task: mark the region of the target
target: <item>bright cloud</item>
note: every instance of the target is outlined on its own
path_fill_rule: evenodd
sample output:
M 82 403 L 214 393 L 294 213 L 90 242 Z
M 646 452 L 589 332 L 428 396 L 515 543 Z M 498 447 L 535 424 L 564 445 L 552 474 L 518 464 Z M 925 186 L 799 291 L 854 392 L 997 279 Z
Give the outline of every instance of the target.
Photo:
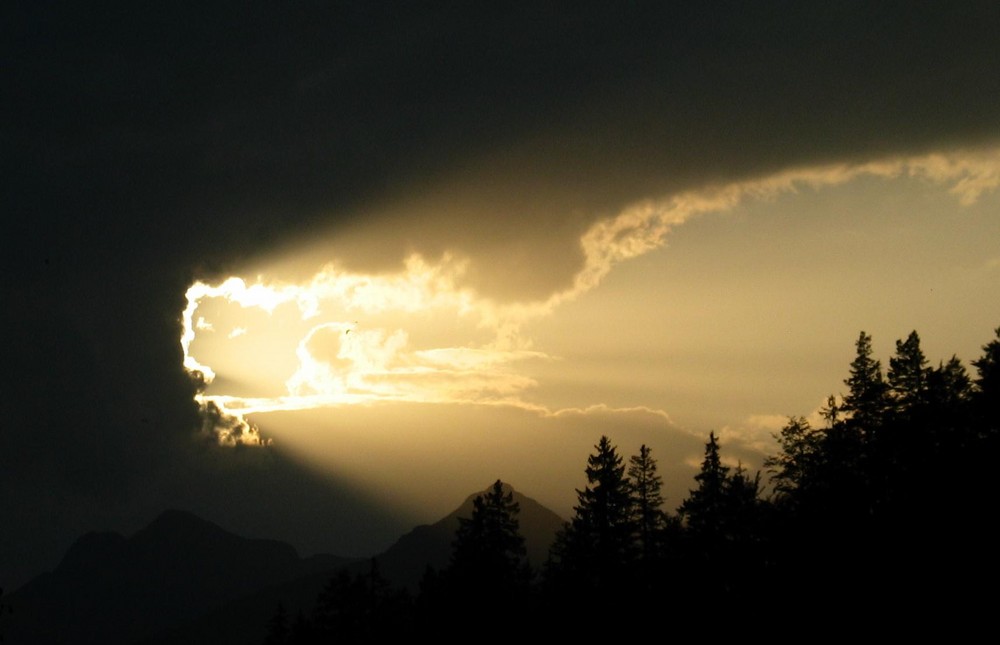
M 448 252 L 435 261 L 412 253 L 395 273 L 361 274 L 342 269 L 334 260 L 300 283 L 231 277 L 216 285 L 197 282 L 188 289 L 181 340 L 185 368 L 205 384 L 196 397 L 209 417 L 229 428 L 219 436 L 228 443 L 260 441 L 245 417 L 251 413 L 375 403 L 383 401 L 517 406 L 547 415 L 570 414 L 530 398 L 537 383 L 519 366 L 556 359 L 532 344 L 529 325 L 598 286 L 617 264 L 663 247 L 670 230 L 700 215 L 725 212 L 748 200 L 771 200 L 803 188 L 818 189 L 840 185 L 863 176 L 890 179 L 907 176 L 947 186 L 963 205 L 972 204 L 983 194 L 1000 187 L 1000 149 L 792 169 L 764 177 L 633 203 L 615 216 L 594 222 L 579 240 L 584 260 L 570 286 L 538 301 L 499 302 L 466 286 L 465 275 L 475 259 Z M 764 451 L 779 425 L 778 417 L 763 416 L 722 431 L 723 436 Z M 232 329 L 227 336 L 213 334 L 214 329 Z

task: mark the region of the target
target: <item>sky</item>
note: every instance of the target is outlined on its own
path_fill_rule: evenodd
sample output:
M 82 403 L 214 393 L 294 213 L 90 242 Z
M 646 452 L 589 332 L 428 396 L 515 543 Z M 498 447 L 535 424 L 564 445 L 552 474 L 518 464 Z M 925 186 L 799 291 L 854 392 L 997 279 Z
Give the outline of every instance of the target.
M 1000 47 L 1000 8 L 993 3 L 796 3 L 602 4 L 326 3 L 292 0 L 140 8 L 128 4 L 8 3 L 3 9 L 3 159 L 3 382 L 0 391 L 0 587 L 13 588 L 54 565 L 76 537 L 89 530 L 135 531 L 166 508 L 188 509 L 241 534 L 287 540 L 304 554 L 373 555 L 418 523 L 432 523 L 498 478 L 569 518 L 592 446 L 606 434 L 626 458 L 649 444 L 662 474 L 670 511 L 688 494 L 709 432 L 718 433 L 727 463 L 759 470 L 787 416 L 814 416 L 829 394 L 840 395 L 859 332 L 872 333 L 875 353 L 886 365 L 897 341 L 916 329 L 932 364 L 956 354 L 968 367 L 1000 325 Z

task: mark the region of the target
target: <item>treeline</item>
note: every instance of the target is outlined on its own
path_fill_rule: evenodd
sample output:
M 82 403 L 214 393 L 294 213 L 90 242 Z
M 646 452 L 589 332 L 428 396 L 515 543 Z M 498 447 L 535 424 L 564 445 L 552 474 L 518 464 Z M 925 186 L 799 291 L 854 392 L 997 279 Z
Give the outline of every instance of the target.
M 763 474 L 724 465 L 716 435 L 710 434 L 693 489 L 673 513 L 664 509 L 656 461 L 647 445 L 626 460 L 606 436 L 601 437 L 585 466 L 587 485 L 578 492 L 573 516 L 559 532 L 546 563 L 528 564 L 518 522 L 518 505 L 499 482 L 476 499 L 471 517 L 461 519 L 449 565 L 440 571 L 428 570 L 416 595 L 393 587 L 379 575 L 376 562 L 365 575 L 343 573 L 331 579 L 311 615 L 287 616 L 281 608 L 272 618 L 267 643 L 382 642 L 420 636 L 447 642 L 552 636 L 581 638 L 642 633 L 643 624 L 701 629 L 703 639 L 729 635 L 783 635 L 778 629 L 807 625 L 799 639 L 876 627 L 898 634 L 905 630 L 947 629 L 953 638 L 984 623 L 992 611 L 998 564 L 995 517 L 1000 489 L 1000 327 L 969 372 L 956 357 L 932 367 L 924 355 L 916 331 L 899 342 L 886 370 L 872 355 L 871 336 L 860 333 L 842 397 L 830 396 L 816 428 L 803 417 L 792 417 L 777 436 L 778 452 L 765 460 Z

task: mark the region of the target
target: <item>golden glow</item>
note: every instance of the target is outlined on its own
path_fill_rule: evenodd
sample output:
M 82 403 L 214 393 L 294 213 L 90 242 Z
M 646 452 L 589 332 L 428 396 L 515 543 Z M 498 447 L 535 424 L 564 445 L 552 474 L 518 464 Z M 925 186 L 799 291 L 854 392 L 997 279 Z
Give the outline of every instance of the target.
M 1000 185 L 1000 149 L 792 169 L 773 175 L 636 202 L 612 217 L 594 221 L 578 240 L 583 259 L 571 283 L 541 299 L 499 301 L 469 287 L 465 277 L 477 260 L 473 251 L 455 248 L 435 261 L 415 252 L 401 259 L 397 270 L 374 274 L 348 271 L 333 260 L 300 282 L 282 282 L 263 270 L 255 279 L 231 277 L 216 285 L 197 282 L 188 289 L 181 340 L 185 368 L 205 384 L 196 397 L 203 408 L 225 422 L 219 436 L 224 443 L 259 443 L 262 439 L 246 419 L 252 414 L 393 402 L 511 406 L 552 418 L 619 410 L 644 410 L 670 422 L 666 412 L 654 406 L 611 406 L 591 401 L 579 407 L 552 405 L 536 396 L 540 383 L 530 367 L 561 360 L 533 342 L 530 325 L 553 317 L 557 310 L 601 285 L 615 266 L 663 247 L 671 230 L 701 215 L 731 211 L 748 201 L 770 200 L 805 189 L 815 190 L 842 185 L 864 177 L 887 179 L 908 177 L 934 184 L 945 184 L 961 205 L 970 205 Z M 762 447 L 777 422 L 773 414 L 754 417 L 743 432 L 746 442 Z M 722 429 L 725 436 L 738 434 L 737 429 Z

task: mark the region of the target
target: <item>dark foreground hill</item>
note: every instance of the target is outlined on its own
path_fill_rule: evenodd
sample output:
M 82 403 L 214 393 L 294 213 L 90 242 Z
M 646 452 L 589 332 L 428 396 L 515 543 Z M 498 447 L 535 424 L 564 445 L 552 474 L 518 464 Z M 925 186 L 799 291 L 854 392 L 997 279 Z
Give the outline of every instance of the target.
M 166 633 L 144 645 L 251 645 L 263 643 L 269 622 L 280 604 L 293 622 L 299 612 L 307 616 L 312 612 L 318 597 L 332 577 L 331 573 L 315 573 L 287 583 L 266 588 L 247 595 L 176 630 Z M 340 567 L 354 574 L 369 573 L 374 562 L 379 574 L 393 586 L 417 593 L 420 579 L 428 567 L 440 570 L 449 563 L 452 542 L 461 517 L 471 517 L 474 498 L 482 492 L 470 494 L 453 512 L 433 524 L 418 526 L 403 536 L 387 550 L 371 559 L 359 560 Z M 563 519 L 531 498 L 513 491 L 514 500 L 520 505 L 519 519 L 520 531 L 525 538 L 529 561 L 536 566 L 542 565 Z M 514 490 L 505 484 L 506 490 Z
M 133 643 L 192 620 L 253 590 L 301 578 L 311 573 L 333 571 L 349 561 L 335 556 L 300 557 L 293 547 L 280 541 L 243 538 L 189 513 L 171 510 L 160 515 L 151 524 L 128 538 L 113 532 L 91 532 L 76 540 L 54 571 L 40 575 L 6 599 L 13 610 L 3 625 L 5 643 L 19 645 L 58 643 Z
M 366 572 L 372 565 L 371 559 L 360 561 L 323 555 L 302 559 L 290 545 L 272 540 L 246 539 L 188 513 L 170 510 L 128 539 L 116 533 L 89 533 L 75 542 L 54 572 L 43 574 L 11 595 L 8 603 L 16 609 L 4 626 L 5 645 L 26 645 L 112 643 L 246 645 L 263 642 L 268 622 L 280 603 L 291 616 L 310 613 L 319 593 L 337 571 Z M 459 517 L 471 517 L 475 492 L 450 514 L 435 523 L 414 528 L 374 560 L 380 574 L 393 585 L 416 591 L 419 580 L 428 567 L 439 569 L 447 565 Z M 563 519 L 530 498 L 514 491 L 514 499 L 521 505 L 519 519 L 532 565 L 541 566 Z

